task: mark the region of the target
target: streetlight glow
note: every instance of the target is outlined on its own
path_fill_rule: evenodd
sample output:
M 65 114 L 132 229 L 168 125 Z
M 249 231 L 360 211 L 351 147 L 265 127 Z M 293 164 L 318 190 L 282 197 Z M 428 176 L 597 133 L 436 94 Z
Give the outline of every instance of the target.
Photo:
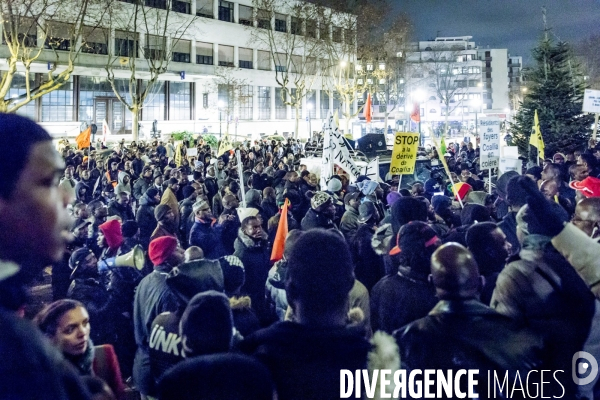
M 346 61 L 342 61 L 341 60 L 340 65 L 341 68 L 345 68 L 347 64 Z
M 425 101 L 426 95 L 425 91 L 421 89 L 418 89 L 412 92 L 412 97 L 419 102 Z
M 220 109 L 224 108 L 225 104 L 224 105 L 224 101 L 220 100 L 218 102 L 218 108 Z

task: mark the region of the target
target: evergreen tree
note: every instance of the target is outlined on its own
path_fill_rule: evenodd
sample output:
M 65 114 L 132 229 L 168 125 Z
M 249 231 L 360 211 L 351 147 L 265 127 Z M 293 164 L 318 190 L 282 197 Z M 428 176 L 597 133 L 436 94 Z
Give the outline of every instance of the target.
M 552 39 L 546 37 L 540 41 L 539 45 L 532 51 L 536 66 L 526 75 L 528 91 L 514 120 L 510 127 L 510 132 L 513 136 L 513 140 L 519 148 L 519 152 L 525 156 L 529 154 L 529 139 L 533 128 L 535 110 L 538 111 L 540 126 L 545 145 L 545 155 L 547 159 L 555 153 L 584 148 L 590 136 L 593 117 L 582 113 L 582 106 L 585 83 L 579 66 L 573 56 L 571 47 L 563 42 L 554 43 Z

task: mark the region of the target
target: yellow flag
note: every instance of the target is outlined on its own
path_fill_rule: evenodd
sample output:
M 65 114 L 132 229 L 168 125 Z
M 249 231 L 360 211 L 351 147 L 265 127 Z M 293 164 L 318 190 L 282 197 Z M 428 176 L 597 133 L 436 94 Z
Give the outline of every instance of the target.
M 538 158 L 545 159 L 545 155 L 544 151 L 545 147 L 539 123 L 538 115 L 535 109 L 534 119 L 534 123 L 530 137 L 530 141 L 529 144 L 537 148 L 538 154 Z
M 182 166 L 183 158 L 183 152 L 182 147 L 183 147 L 181 143 L 179 143 L 176 148 L 175 153 L 175 160 L 174 158 L 175 163 L 178 168 Z
M 221 142 L 219 146 L 217 157 L 221 156 L 225 152 L 230 150 L 233 149 L 233 145 L 230 140 L 228 135 L 226 134 L 221 141 Z

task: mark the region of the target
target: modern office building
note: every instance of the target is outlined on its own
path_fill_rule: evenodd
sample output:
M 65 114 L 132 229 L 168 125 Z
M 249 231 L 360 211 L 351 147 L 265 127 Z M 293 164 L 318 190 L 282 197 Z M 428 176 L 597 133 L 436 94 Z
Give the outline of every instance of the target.
M 409 118 L 415 104 L 419 104 L 420 110 L 421 124 L 426 123 L 435 131 L 440 131 L 448 119 L 452 133 L 473 133 L 478 117 L 493 116 L 505 118 L 509 104 L 508 54 L 506 49 L 485 49 L 477 47 L 471 36 L 460 36 L 456 37 L 438 37 L 432 40 L 413 43 L 406 55 L 406 93 L 407 99 L 405 118 Z
M 171 7 L 171 14 L 176 14 L 178 23 L 191 25 L 173 48 L 171 61 L 166 72 L 159 77 L 160 82 L 148 97 L 140 113 L 141 135 L 148 136 L 154 120 L 158 121 L 158 129 L 165 133 L 183 130 L 199 133 L 206 132 L 219 134 L 229 128 L 229 133 L 244 137 L 288 133 L 292 136 L 295 124 L 293 109 L 281 101 L 280 88 L 275 79 L 275 71 L 284 65 L 276 65 L 267 48 L 251 40 L 252 30 L 267 29 L 305 35 L 308 23 L 295 21 L 285 10 L 269 15 L 253 8 L 251 0 L 145 0 L 145 6 L 161 9 Z M 114 135 L 127 138 L 132 132 L 132 114 L 117 97 L 107 80 L 106 61 L 109 54 L 118 55 L 123 68 L 114 68 L 116 85 L 126 98 L 131 73 L 127 65 L 129 57 L 141 59 L 149 55 L 161 57 L 151 49 L 162 40 L 174 40 L 141 32 L 127 32 L 112 28 L 106 35 L 96 34 L 94 38 L 86 38 L 90 45 L 75 59 L 75 69 L 68 83 L 21 108 L 18 113 L 29 116 L 42 124 L 56 137 L 75 136 L 84 122 L 100 124 L 106 120 Z M 319 130 L 321 120 L 332 110 L 340 107 L 339 100 L 323 87 L 321 79 L 315 79 L 311 93 L 303 100 L 299 137 L 309 137 L 308 127 L 312 121 L 312 130 Z M 43 50 L 40 57 L 33 63 L 31 71 L 35 73 L 32 83 L 36 85 L 42 82 L 55 59 L 55 51 Z M 228 79 L 235 81 L 238 87 L 234 109 L 226 111 L 223 104 L 229 104 L 228 91 L 223 82 Z M 333 41 L 343 40 L 353 32 L 343 32 L 336 26 L 319 27 L 319 35 L 332 35 Z M 14 78 L 9 96 L 22 96 L 25 92 L 25 79 L 20 73 Z M 8 53 L 7 45 L 0 43 L 0 72 L 9 68 L 4 58 Z M 139 67 L 137 85 L 143 86 L 149 74 Z M 68 26 L 68 21 L 43 21 L 49 23 Z M 37 40 L 37 46 L 48 46 L 47 42 Z M 59 60 L 57 71 L 64 69 Z M 121 0 L 122 3 L 132 3 L 132 0 Z M 124 10 L 133 5 L 123 4 Z

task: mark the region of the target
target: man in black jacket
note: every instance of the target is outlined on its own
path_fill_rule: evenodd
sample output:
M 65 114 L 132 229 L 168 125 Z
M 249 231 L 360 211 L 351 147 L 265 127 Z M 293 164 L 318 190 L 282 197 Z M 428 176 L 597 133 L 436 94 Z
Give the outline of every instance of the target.
M 399 346 L 402 362 L 409 371 L 431 369 L 441 371 L 478 370 L 476 392 L 484 399 L 488 395 L 488 388 L 494 388 L 493 382 L 488 382 L 488 371 L 495 372 L 502 378 L 508 373 L 508 382 L 515 382 L 517 371 L 521 376 L 528 376 L 528 371 L 537 369 L 540 365 L 539 356 L 543 344 L 542 339 L 529 331 L 518 326 L 509 318 L 482 304 L 478 299 L 483 283 L 474 258 L 467 249 L 456 243 L 449 243 L 438 248 L 431 258 L 431 277 L 440 301 L 427 316 L 409 324 L 395 332 L 394 335 Z M 460 390 L 466 393 L 467 379 L 461 379 Z M 506 390 L 513 391 L 505 386 L 503 394 L 507 395 Z M 502 389 L 496 388 L 498 394 Z M 533 380 L 528 380 L 531 386 Z
M 29 119 L 12 114 L 0 114 L 0 172 L 1 179 L 0 192 L 0 324 L 2 331 L 0 338 L 0 399 L 86 399 L 90 398 L 75 371 L 30 322 L 19 317 L 17 311 L 25 302 L 25 286 L 48 265 L 60 261 L 70 238 L 69 229 L 71 222 L 66 207 L 72 199 L 57 186 L 65 166 L 63 161 L 53 147 L 51 135 Z

